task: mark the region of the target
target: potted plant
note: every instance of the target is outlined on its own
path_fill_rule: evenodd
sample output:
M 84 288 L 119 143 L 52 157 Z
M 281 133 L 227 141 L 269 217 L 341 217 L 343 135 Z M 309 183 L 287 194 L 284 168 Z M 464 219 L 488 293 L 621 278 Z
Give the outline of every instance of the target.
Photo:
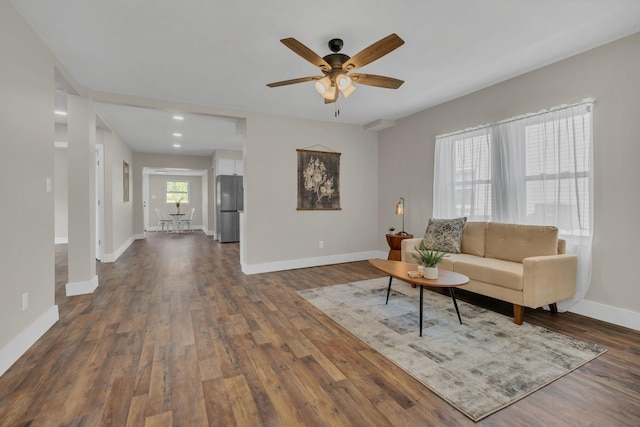
M 393 231 L 394 233 L 395 229 L 394 227 L 389 227 L 388 231 L 389 233 L 387 234 L 394 234 Z
M 438 250 L 434 250 L 428 249 L 425 245 L 423 240 L 419 246 L 415 247 L 417 254 L 413 254 L 414 259 L 418 262 L 419 265 L 423 267 L 423 277 L 427 279 L 437 279 L 438 275 L 438 270 L 437 265 L 447 254 Z

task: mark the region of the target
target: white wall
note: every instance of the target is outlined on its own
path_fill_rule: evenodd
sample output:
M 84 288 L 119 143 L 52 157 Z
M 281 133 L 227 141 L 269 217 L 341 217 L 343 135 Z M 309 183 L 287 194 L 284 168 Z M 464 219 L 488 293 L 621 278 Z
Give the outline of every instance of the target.
M 378 180 L 380 187 L 378 208 L 380 229 L 400 224 L 393 214 L 393 207 L 399 196 L 405 196 L 407 202 L 406 229 L 415 234 L 422 234 L 432 211 L 433 159 L 436 135 L 496 121 L 592 97 L 596 99 L 594 110 L 594 141 L 595 213 L 592 280 L 586 300 L 603 305 L 601 310 L 617 309 L 617 315 L 591 314 L 617 323 L 615 316 L 630 316 L 632 323 L 622 323 L 640 328 L 640 289 L 633 266 L 640 257 L 640 247 L 636 242 L 640 232 L 640 192 L 636 188 L 640 180 L 640 145 L 638 141 L 640 128 L 640 33 L 631 36 L 421 112 L 398 121 L 396 127 L 381 132 L 379 145 Z M 377 246 L 386 247 L 380 236 Z M 583 308 L 595 306 L 581 303 Z
M 0 222 L 3 226 L 0 239 L 0 375 L 59 318 L 54 296 L 54 193 L 46 191 L 46 180 L 50 179 L 53 188 L 54 168 L 54 59 L 45 46 L 31 30 L 8 1 L 2 0 L 0 4 L 0 94 L 0 179 L 11 188 L 11 197 L 5 200 L 0 211 Z M 28 308 L 22 311 L 22 295 L 28 293 Z
M 168 219 L 170 219 L 169 214 L 176 212 L 176 208 L 175 203 L 166 203 L 166 181 L 185 181 L 189 182 L 189 203 L 181 203 L 180 211 L 186 214 L 193 208 L 196 209 L 193 216 L 192 227 L 197 228 L 202 227 L 202 219 L 203 205 L 202 198 L 203 176 L 198 176 L 166 175 L 149 175 L 149 226 L 156 226 L 158 221 L 154 210 L 157 208 L 164 212 Z
M 247 237 L 243 270 L 247 272 L 256 272 L 330 263 L 354 258 L 363 259 L 371 256 L 370 251 L 375 248 L 378 236 L 384 236 L 384 230 L 377 225 L 377 137 L 375 133 L 364 131 L 361 126 L 348 125 L 265 115 L 251 115 L 247 121 L 247 136 L 245 141 L 244 174 L 245 220 L 244 233 Z M 323 146 L 340 153 L 340 195 L 342 211 L 297 211 L 297 148 L 311 148 L 328 152 Z M 319 249 L 319 241 L 324 241 L 324 249 Z

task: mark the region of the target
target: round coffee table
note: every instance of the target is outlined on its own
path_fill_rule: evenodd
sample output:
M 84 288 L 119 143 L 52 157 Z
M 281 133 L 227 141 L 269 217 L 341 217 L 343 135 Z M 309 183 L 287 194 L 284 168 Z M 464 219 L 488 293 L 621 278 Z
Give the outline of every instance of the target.
M 467 276 L 457 273 L 445 270 L 439 270 L 437 279 L 426 279 L 422 277 L 410 277 L 407 272 L 417 270 L 417 265 L 415 264 L 398 261 L 377 259 L 370 259 L 369 261 L 374 267 L 390 276 L 387 293 L 386 304 L 388 302 L 391 286 L 392 278 L 396 278 L 416 286 L 420 286 L 420 302 L 419 306 L 420 320 L 419 335 L 422 336 L 423 311 L 423 292 L 425 286 L 432 287 L 441 287 L 448 288 L 451 297 L 453 301 L 460 324 L 462 324 L 461 318 L 454 292 L 454 287 L 466 284 L 470 281 Z

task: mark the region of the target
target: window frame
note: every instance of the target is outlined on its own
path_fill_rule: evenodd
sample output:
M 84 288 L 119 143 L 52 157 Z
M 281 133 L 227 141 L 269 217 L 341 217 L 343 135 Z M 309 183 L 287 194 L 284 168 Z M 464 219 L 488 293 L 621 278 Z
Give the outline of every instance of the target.
M 165 200 L 166 204 L 176 204 L 180 199 L 180 204 L 189 204 L 190 196 L 190 181 L 186 180 L 166 180 L 165 183 Z M 186 183 L 186 191 L 173 191 L 169 190 L 169 184 L 176 184 L 179 183 Z M 186 194 L 186 198 L 182 198 L 177 200 L 176 199 L 170 200 L 168 195 L 173 195 L 175 194 L 182 195 Z

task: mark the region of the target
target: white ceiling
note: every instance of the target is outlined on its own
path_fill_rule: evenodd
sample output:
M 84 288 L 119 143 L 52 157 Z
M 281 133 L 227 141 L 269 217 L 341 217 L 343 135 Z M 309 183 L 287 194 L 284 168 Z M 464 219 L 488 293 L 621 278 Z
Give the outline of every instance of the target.
M 397 119 L 625 36 L 640 31 L 640 0 L 398 0 L 394 1 L 364 0 L 309 2 L 298 0 L 245 1 L 161 0 L 84 0 L 11 0 L 68 71 L 82 86 L 97 91 L 184 103 L 364 125 L 379 119 Z M 344 39 L 343 54 L 352 55 L 392 32 L 405 39 L 405 45 L 358 71 L 404 79 L 401 89 L 392 90 L 360 85 L 348 99 L 339 101 L 340 117 L 334 118 L 334 105 L 325 105 L 310 82 L 268 89 L 266 83 L 319 74 L 317 69 L 278 42 L 284 37 L 294 37 L 322 56 L 330 53 L 326 42 L 335 37 Z M 97 107 L 107 120 L 136 151 L 165 149 L 156 142 L 171 126 L 171 113 L 102 104 Z M 196 117 L 199 128 L 193 132 L 197 152 L 210 144 L 237 145 L 237 136 L 228 119 L 216 124 L 205 124 Z

